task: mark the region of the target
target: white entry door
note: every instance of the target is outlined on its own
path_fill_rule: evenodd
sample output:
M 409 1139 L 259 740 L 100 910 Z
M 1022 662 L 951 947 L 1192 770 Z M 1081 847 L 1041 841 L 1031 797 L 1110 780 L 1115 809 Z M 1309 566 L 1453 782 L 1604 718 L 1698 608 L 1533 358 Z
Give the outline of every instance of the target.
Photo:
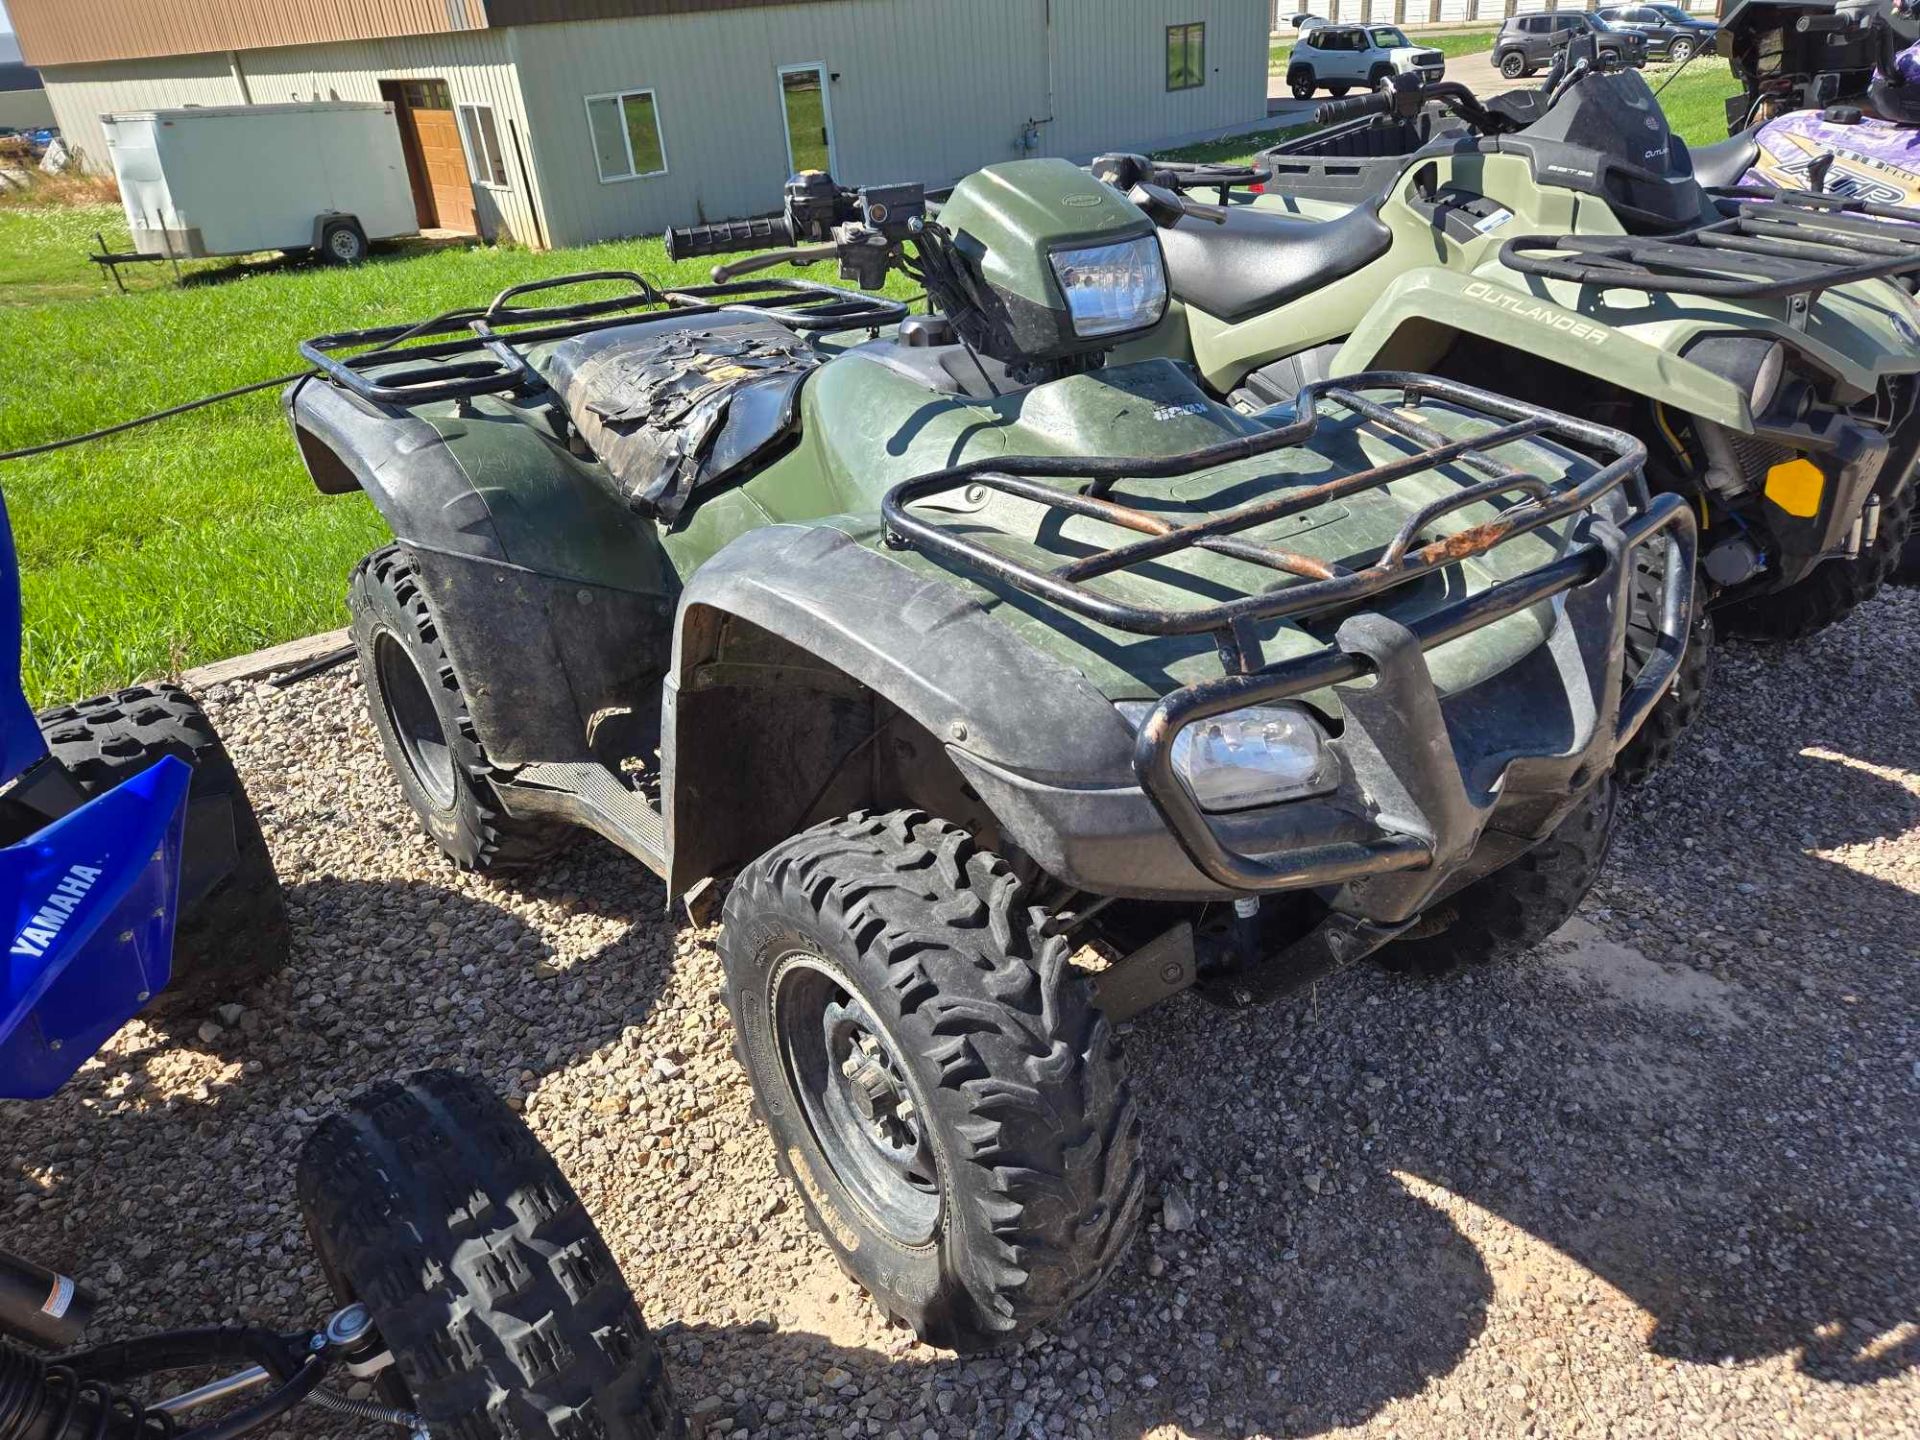
M 823 64 L 806 64 L 781 67 L 779 75 L 790 175 L 809 170 L 836 171 L 832 130 L 829 73 Z

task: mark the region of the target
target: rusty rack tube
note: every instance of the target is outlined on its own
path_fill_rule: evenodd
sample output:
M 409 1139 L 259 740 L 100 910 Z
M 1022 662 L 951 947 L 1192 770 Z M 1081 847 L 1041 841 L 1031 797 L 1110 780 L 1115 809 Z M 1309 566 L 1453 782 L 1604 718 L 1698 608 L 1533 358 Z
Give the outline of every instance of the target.
M 1644 445 L 1624 433 L 1435 377 L 1395 372 L 1372 373 L 1308 385 L 1300 394 L 1297 420 L 1262 434 L 1239 437 L 1177 456 L 1142 460 L 1037 456 L 974 462 L 901 483 L 883 498 L 882 515 L 888 543 L 953 560 L 1089 619 L 1133 632 L 1166 635 L 1224 631 L 1229 648 L 1239 648 L 1234 629 L 1250 621 L 1285 617 L 1351 604 L 1488 550 L 1582 510 L 1623 484 L 1644 504 Z M 1205 520 L 1178 527 L 1103 496 L 1121 478 L 1173 478 L 1295 446 L 1310 438 L 1320 423 L 1317 406 L 1324 399 L 1424 447 L 1421 451 L 1333 480 L 1259 499 Z M 1456 460 L 1495 477 L 1425 508 L 1404 526 L 1379 561 L 1352 571 L 1256 541 L 1232 538 L 1240 532 Z M 1148 536 L 1043 571 L 910 511 L 915 501 L 972 484 Z M 1201 608 L 1174 610 L 1137 606 L 1084 588 L 1083 581 L 1190 547 L 1210 549 L 1303 579 L 1306 583 Z M 1488 451 L 1535 435 L 1565 439 L 1614 457 L 1577 483 L 1558 487 L 1500 464 Z M 1397 389 L 1408 406 L 1421 397 L 1441 400 L 1508 421 L 1479 435 L 1451 441 L 1356 392 Z M 1415 548 L 1420 528 L 1446 513 L 1514 491 L 1525 496 L 1497 518 Z M 1094 482 L 1081 494 L 1038 481 L 1040 477 Z

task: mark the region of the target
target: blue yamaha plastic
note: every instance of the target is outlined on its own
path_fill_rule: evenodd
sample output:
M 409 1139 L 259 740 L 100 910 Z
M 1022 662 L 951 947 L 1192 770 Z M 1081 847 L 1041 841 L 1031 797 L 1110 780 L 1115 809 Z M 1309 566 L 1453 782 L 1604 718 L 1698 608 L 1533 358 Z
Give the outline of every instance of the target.
M 0 1098 L 37 1099 L 51 1095 L 110 1036 L 168 982 L 190 767 L 174 757 L 168 757 L 14 847 L 0 850 L 0 938 L 8 946 L 0 967 Z

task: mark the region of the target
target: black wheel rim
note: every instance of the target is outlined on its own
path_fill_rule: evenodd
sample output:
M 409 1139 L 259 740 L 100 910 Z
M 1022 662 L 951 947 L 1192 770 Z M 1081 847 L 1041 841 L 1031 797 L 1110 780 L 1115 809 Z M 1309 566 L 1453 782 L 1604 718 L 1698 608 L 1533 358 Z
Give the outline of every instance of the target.
M 799 950 L 782 957 L 774 968 L 771 1014 L 786 1082 L 798 1103 L 817 1146 L 838 1180 L 887 1234 L 905 1246 L 923 1246 L 936 1235 L 942 1208 L 939 1173 L 923 1108 L 907 1081 L 895 1042 L 858 994 L 816 954 Z
M 424 677 L 404 646 L 390 633 L 380 633 L 375 646 L 376 676 L 389 725 L 415 778 L 438 807 L 450 810 L 457 800 L 456 773 L 453 754 Z

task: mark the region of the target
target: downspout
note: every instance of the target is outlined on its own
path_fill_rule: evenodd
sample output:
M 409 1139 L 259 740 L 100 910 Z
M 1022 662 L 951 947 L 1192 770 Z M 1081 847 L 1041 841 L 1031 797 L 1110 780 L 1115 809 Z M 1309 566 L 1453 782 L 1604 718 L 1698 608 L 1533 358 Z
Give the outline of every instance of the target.
M 507 56 L 522 116 L 528 128 L 526 151 L 522 150 L 518 124 L 509 116 L 509 127 L 525 187 L 527 208 L 533 224 L 537 247 L 543 251 L 550 248 L 548 233 L 542 217 L 542 202 L 535 170 L 529 163 L 529 151 L 536 157 L 538 152 L 532 132 L 531 121 L 521 67 L 517 27 L 508 26 L 505 30 Z
M 1056 37 L 1053 12 L 1054 0 L 1041 0 L 1043 13 L 1045 68 L 1045 93 L 1044 118 L 1030 117 L 1023 128 L 1016 147 L 1023 156 L 1028 156 L 1040 149 L 1039 131 L 1041 126 L 1053 123 L 1055 118 L 1055 91 Z
M 249 106 L 253 104 L 249 83 L 245 73 L 239 51 L 229 51 L 230 73 L 238 91 L 241 103 Z

